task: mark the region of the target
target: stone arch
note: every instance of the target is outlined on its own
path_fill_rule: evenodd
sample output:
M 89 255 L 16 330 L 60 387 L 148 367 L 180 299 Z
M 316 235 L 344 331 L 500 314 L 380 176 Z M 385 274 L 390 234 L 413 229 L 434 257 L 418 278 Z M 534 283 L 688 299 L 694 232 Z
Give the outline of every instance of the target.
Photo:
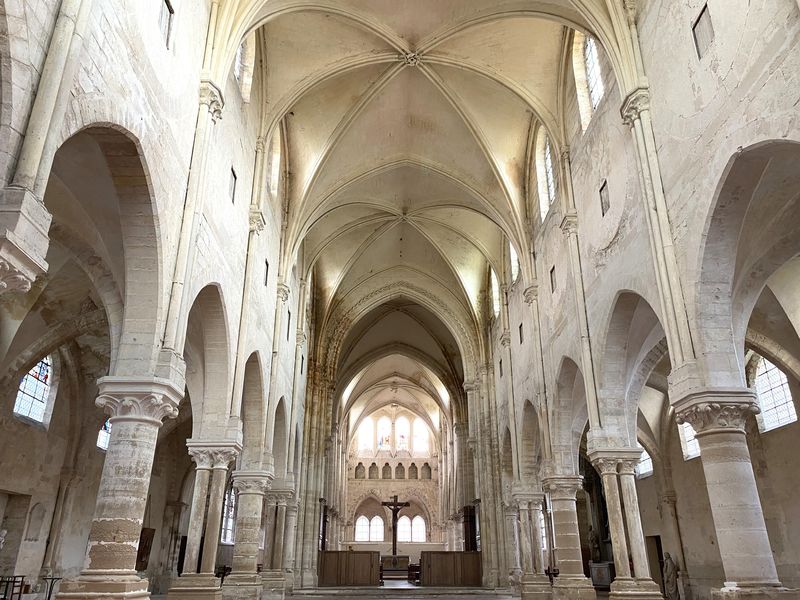
M 722 173 L 704 225 L 698 268 L 699 278 L 695 297 L 698 355 L 703 357 L 710 386 L 744 385 L 744 342 L 749 318 L 768 278 L 783 265 L 800 253 L 800 240 L 796 232 L 796 224 L 800 219 L 800 142 L 786 140 L 766 140 L 739 150 L 730 158 Z M 731 352 L 736 352 L 737 361 L 730 361 Z
M 248 359 L 245 365 L 242 399 L 242 414 L 243 444 L 241 458 L 241 468 L 245 470 L 260 470 L 262 466 L 264 443 L 263 431 L 265 426 L 264 417 L 264 389 L 261 360 L 258 353 L 254 352 Z
M 188 315 L 185 342 L 184 357 L 186 361 L 186 384 L 192 404 L 192 412 L 196 417 L 193 421 L 193 439 L 225 439 L 228 424 L 231 382 L 231 365 L 228 334 L 229 330 L 221 292 L 218 284 L 209 284 L 202 288 L 195 298 Z
M 558 474 L 577 474 L 579 470 L 579 452 L 581 441 L 588 422 L 588 409 L 586 401 L 586 391 L 584 377 L 576 362 L 568 357 L 564 356 L 561 361 L 555 388 L 555 398 L 552 410 L 550 433 L 554 466 Z
M 26 525 L 25 541 L 31 542 L 35 542 L 40 540 L 46 512 L 44 506 L 40 503 L 36 503 L 31 509 L 29 513 L 27 527 Z
M 141 375 L 143 362 L 152 370 L 155 366 L 160 348 L 158 323 L 162 322 L 164 306 L 163 267 L 160 224 L 147 161 L 140 141 L 129 129 L 115 124 L 98 122 L 85 125 L 64 140 L 54 153 L 43 197 L 46 206 L 53 216 L 53 225 L 62 240 L 74 238 L 83 246 L 81 253 L 97 255 L 88 264 L 95 264 L 98 259 L 106 262 L 120 294 L 124 299 L 124 313 L 119 334 L 119 351 L 112 363 L 110 372 L 114 375 Z
M 288 428 L 286 410 L 286 403 L 284 397 L 281 397 L 275 410 L 274 425 L 272 436 L 272 450 L 273 454 L 275 479 L 284 479 L 286 476 L 286 471 L 288 455 Z
M 538 416 L 536 410 L 530 401 L 526 400 L 524 404 L 523 411 L 520 444 L 520 474 L 522 482 L 530 484 L 536 481 L 538 477 L 539 466 L 541 459 L 542 442 Z
M 638 399 L 639 394 L 629 394 L 630 388 L 636 378 L 638 366 L 647 358 L 650 351 L 665 338 L 665 333 L 656 314 L 647 301 L 635 292 L 622 291 L 617 294 L 609 320 L 604 341 L 602 357 L 597 370 L 599 414 L 605 438 L 615 439 L 620 446 L 635 447 L 638 404 L 631 405 L 629 401 Z

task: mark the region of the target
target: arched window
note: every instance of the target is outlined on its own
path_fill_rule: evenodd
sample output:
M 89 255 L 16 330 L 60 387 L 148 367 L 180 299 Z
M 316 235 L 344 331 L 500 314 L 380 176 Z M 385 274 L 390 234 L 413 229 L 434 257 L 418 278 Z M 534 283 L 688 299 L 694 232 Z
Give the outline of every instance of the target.
M 765 432 L 797 421 L 797 415 L 787 378 L 784 372 L 771 362 L 762 357 L 757 357 L 758 361 L 754 385 L 761 411 L 757 416 L 760 431 Z
M 402 516 L 398 519 L 397 526 L 397 542 L 412 542 L 412 524 L 411 519 L 407 516 Z
M 426 524 L 424 518 L 421 516 L 415 516 L 411 522 L 412 536 L 412 542 L 426 542 L 427 540 Z
M 371 520 L 369 524 L 369 541 L 376 542 L 384 542 L 384 523 L 383 519 L 379 516 L 374 516 Z
M 355 526 L 355 541 L 361 541 L 365 542 L 370 540 L 370 522 L 367 517 L 362 515 L 357 518 Z
M 255 34 L 251 33 L 242 42 L 238 48 L 234 64 L 234 75 L 239 85 L 242 99 L 244 103 L 249 103 L 251 95 L 252 84 L 255 61 L 256 47 Z
M 637 447 L 641 449 L 642 451 L 640 459 L 635 468 L 636 477 L 640 478 L 645 477 L 653 473 L 653 464 L 652 459 L 647 450 L 642 447 L 640 443 L 637 442 Z
M 684 459 L 687 460 L 700 456 L 700 450 L 699 443 L 696 439 L 696 433 L 693 427 L 688 422 L 678 425 L 680 438 Z
M 429 454 L 430 450 L 429 445 L 429 434 L 427 425 L 421 418 L 417 417 L 414 421 L 413 426 L 413 449 L 415 454 Z
M 516 281 L 519 275 L 520 271 L 520 265 L 518 256 L 513 244 L 509 243 L 510 270 L 512 283 Z
M 277 198 L 280 181 L 281 171 L 282 150 L 280 130 L 279 127 L 273 135 L 270 144 L 268 159 L 269 168 L 268 172 L 269 176 L 268 187 L 270 194 L 273 199 Z
M 596 109 L 604 95 L 605 90 L 602 78 L 600 66 L 598 49 L 596 40 L 590 36 L 586 36 L 584 42 L 583 52 L 586 71 L 586 76 L 589 93 L 593 109 Z
M 409 451 L 410 426 L 409 422 L 406 417 L 402 416 L 395 421 L 396 450 L 401 451 Z
M 391 420 L 385 416 L 379 419 L 377 425 L 377 446 L 378 450 L 390 450 L 391 444 Z
M 222 523 L 220 541 L 224 544 L 234 544 L 235 540 L 235 526 L 236 498 L 235 491 L 232 485 L 229 485 L 225 495 L 222 516 Z
M 39 361 L 22 379 L 19 386 L 13 411 L 17 415 L 40 423 L 44 423 L 49 401 L 52 382 L 52 360 L 50 356 L 46 356 Z
M 557 192 L 557 182 L 553 156 L 553 152 L 549 138 L 542 127 L 537 138 L 536 159 L 536 169 L 538 184 L 538 192 L 540 204 L 540 215 L 543 222 L 549 211 L 550 207 L 556 198 Z
M 374 424 L 372 417 L 364 419 L 358 429 L 358 446 L 359 452 L 370 452 L 374 450 L 375 441 Z
M 106 419 L 98 434 L 96 443 L 97 447 L 103 450 L 107 450 L 110 440 L 110 436 L 112 425 L 109 419 Z
M 492 310 L 495 318 L 499 315 L 500 309 L 500 291 L 498 279 L 493 269 L 490 268 L 490 278 Z

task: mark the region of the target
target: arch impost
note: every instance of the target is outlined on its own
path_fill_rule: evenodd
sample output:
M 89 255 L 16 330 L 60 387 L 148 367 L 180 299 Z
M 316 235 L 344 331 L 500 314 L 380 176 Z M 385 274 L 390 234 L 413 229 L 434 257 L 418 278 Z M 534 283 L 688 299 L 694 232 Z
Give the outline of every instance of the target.
M 642 450 L 638 448 L 594 448 L 587 452 L 591 463 L 601 474 L 632 474 L 636 465 L 641 457 Z
M 744 433 L 747 418 L 760 412 L 759 406 L 753 390 L 747 388 L 733 389 L 722 389 L 708 388 L 690 393 L 672 404 L 676 412 L 676 421 L 680 424 L 687 422 L 692 426 L 698 437 L 718 431 L 738 431 Z
M 543 479 L 543 489 L 549 493 L 552 499 L 559 500 L 575 500 L 577 491 L 581 488 L 583 481 L 583 477 L 579 475 L 558 475 L 549 477 Z
M 234 471 L 232 476 L 233 482 L 233 487 L 241 494 L 247 494 L 264 495 L 270 489 L 273 479 L 273 474 L 267 471 Z
M 534 284 L 526 288 L 523 293 L 525 303 L 530 305 L 538 299 L 538 284 L 534 282 Z
M 195 462 L 198 469 L 227 469 L 229 465 L 238 455 L 241 451 L 241 444 L 235 441 L 227 440 L 197 440 L 189 439 L 186 443 L 189 454 Z
M 0 277 L 0 294 L 9 291 L 28 292 L 35 278 L 47 272 L 48 264 L 45 259 L 49 245 L 48 233 L 52 217 L 42 201 L 35 196 L 33 192 L 22 187 L 10 186 L 0 192 L 0 199 L 3 205 L 3 210 L 0 214 Z
M 206 106 L 209 113 L 212 119 L 215 123 L 221 119 L 224 106 L 224 97 L 220 88 L 213 82 L 209 79 L 203 78 L 200 84 L 199 101 L 201 106 Z
M 641 113 L 650 109 L 650 96 L 649 87 L 645 86 L 639 86 L 629 93 L 624 100 L 620 109 L 620 113 L 623 121 L 626 125 L 631 126 L 641 118 Z
M 124 376 L 106 376 L 97 381 L 99 393 L 95 404 L 103 409 L 115 420 L 139 421 L 160 426 L 164 418 L 175 418 L 178 414 L 178 406 L 183 396 L 183 389 L 178 387 L 172 380 L 155 377 L 135 378 Z

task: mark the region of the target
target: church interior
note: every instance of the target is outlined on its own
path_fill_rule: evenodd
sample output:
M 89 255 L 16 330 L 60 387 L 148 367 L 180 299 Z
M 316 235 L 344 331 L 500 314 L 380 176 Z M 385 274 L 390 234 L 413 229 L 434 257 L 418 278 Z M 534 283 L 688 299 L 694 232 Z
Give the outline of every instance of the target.
M 800 406 L 800 0 L 0 0 L 0 600 L 260 600 L 326 597 L 559 600 L 790 600 L 800 598 Z

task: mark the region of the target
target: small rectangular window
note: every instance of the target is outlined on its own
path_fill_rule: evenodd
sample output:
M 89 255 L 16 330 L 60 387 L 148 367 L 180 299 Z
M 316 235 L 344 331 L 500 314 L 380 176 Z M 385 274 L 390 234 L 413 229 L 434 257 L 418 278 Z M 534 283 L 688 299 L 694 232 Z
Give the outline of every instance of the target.
M 556 277 L 555 266 L 553 266 L 550 270 L 550 274 L 551 292 L 554 292 L 556 288 Z
M 499 372 L 501 379 L 503 376 L 503 365 L 502 358 L 499 362 Z
M 300 373 L 303 374 L 304 370 L 304 355 L 301 355 L 301 362 L 300 369 Z
M 607 182 L 608 181 L 604 180 L 600 188 L 599 195 L 600 193 L 601 211 L 603 217 L 607 213 L 610 207 L 610 202 L 608 190 Z
M 171 0 L 162 0 L 159 18 L 159 27 L 165 44 L 168 49 L 170 46 L 174 16 L 175 12 Z
M 265 259 L 265 268 L 264 285 L 266 286 L 268 285 L 269 275 L 269 261 Z
M 231 173 L 229 187 L 229 192 L 230 198 L 232 203 L 235 203 L 236 188 L 237 182 L 237 176 L 235 170 L 231 167 Z
M 709 49 L 714 39 L 714 33 L 713 26 L 707 4 L 705 4 L 698 17 L 694 23 L 692 29 L 698 58 L 702 59 Z
M 521 323 L 520 322 L 518 330 L 519 334 L 519 343 L 522 344 L 524 340 L 523 333 L 523 324 Z
M 291 326 L 292 316 L 291 311 L 288 311 L 287 327 L 286 336 L 286 340 L 288 341 L 290 337 Z

